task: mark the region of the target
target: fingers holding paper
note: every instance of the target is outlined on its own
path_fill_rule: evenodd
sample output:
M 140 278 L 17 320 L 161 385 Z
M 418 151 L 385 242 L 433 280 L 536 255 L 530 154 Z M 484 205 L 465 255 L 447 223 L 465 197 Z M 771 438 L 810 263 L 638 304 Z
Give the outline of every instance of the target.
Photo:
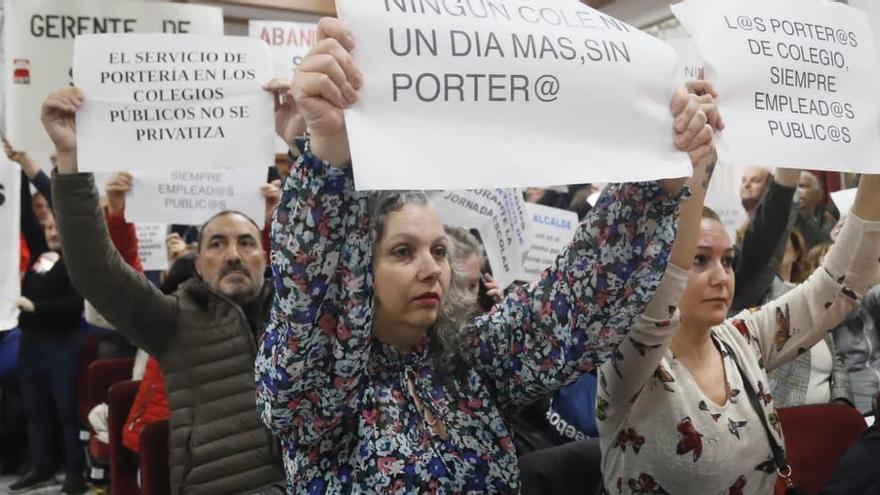
M 677 148 L 689 153 L 692 163 L 695 167 L 709 157 L 714 157 L 714 134 L 716 130 L 722 129 L 724 125 L 714 100 L 716 94 L 714 88 L 710 84 L 703 81 L 692 81 L 677 90 L 671 102 L 670 107 L 673 117 L 674 143 Z
M 85 100 L 83 93 L 76 87 L 62 89 L 50 94 L 43 103 L 41 111 L 41 118 L 44 128 L 55 146 L 58 153 L 58 168 L 60 173 L 73 173 L 77 172 L 76 157 L 76 113 L 82 106 Z
M 301 114 L 298 110 L 291 89 L 291 82 L 277 78 L 272 80 L 262 88 L 273 94 L 274 99 L 275 125 L 276 134 L 290 147 L 293 148 L 295 138 L 304 134 L 306 130 L 306 124 Z
M 291 90 L 297 106 L 312 136 L 312 147 L 316 155 L 336 165 L 344 165 L 349 161 L 348 141 L 345 127 L 344 110 L 357 101 L 357 92 L 362 85 L 363 78 L 350 54 L 354 46 L 353 38 L 343 23 L 337 19 L 321 19 L 318 30 L 320 40 L 304 59 L 297 69 L 292 85 Z

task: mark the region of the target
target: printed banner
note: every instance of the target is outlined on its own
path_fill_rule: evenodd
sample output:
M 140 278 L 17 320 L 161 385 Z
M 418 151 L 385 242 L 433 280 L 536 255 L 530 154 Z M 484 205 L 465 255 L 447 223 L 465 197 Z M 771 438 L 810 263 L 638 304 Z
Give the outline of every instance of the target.
M 261 41 L 247 37 L 147 34 L 114 35 L 85 35 L 77 38 L 74 51 L 75 83 L 85 93 L 86 102 L 77 114 L 77 144 L 78 160 L 82 171 L 119 171 L 121 164 L 128 170 L 241 168 L 252 167 L 262 170 L 273 164 L 274 112 L 272 95 L 261 89 L 271 78 L 271 65 L 268 50 Z
M 735 165 L 761 165 L 857 172 L 878 172 L 880 150 L 880 102 L 875 93 L 880 84 L 880 67 L 871 29 L 865 13 L 842 4 L 823 0 L 690 0 L 672 6 L 672 10 L 697 43 L 705 60 L 706 78 L 714 83 L 719 94 L 718 104 L 727 126 L 718 138 L 719 152 Z
M 159 271 L 169 269 L 169 264 L 165 242 L 168 232 L 168 225 L 163 223 L 137 223 L 136 227 L 139 251 L 139 255 L 144 271 Z
M 6 110 L 6 131 L 11 143 L 18 149 L 33 151 L 50 151 L 54 149 L 40 122 L 40 110 L 45 97 L 53 91 L 71 85 L 73 77 L 71 67 L 74 38 L 80 35 L 94 33 L 154 32 L 223 35 L 223 18 L 221 8 L 175 3 L 106 0 L 5 0 L 5 57 L 3 81 Z
M 213 215 L 224 210 L 236 210 L 248 215 L 261 229 L 265 222 L 265 201 L 260 192 L 260 187 L 267 182 L 265 170 L 245 169 L 223 170 L 218 169 L 209 171 L 194 171 L 186 170 L 133 172 L 132 191 L 126 196 L 126 220 L 133 223 L 161 223 L 191 225 L 201 225 Z
M 519 190 L 506 189 L 482 189 L 463 191 L 442 191 L 429 193 L 430 202 L 445 223 L 452 226 L 477 229 L 483 243 L 495 279 L 502 289 L 517 280 L 528 280 L 521 264 L 529 247 L 530 232 L 526 216 L 526 205 Z
M 20 296 L 20 201 L 21 175 L 19 166 L 7 160 L 5 154 L 0 154 L 0 331 L 10 330 L 17 327 L 19 311 L 15 303 Z
M 579 225 L 579 220 L 576 213 L 566 210 L 530 203 L 525 203 L 531 229 L 530 246 L 523 264 L 524 271 L 528 276 L 527 281 L 533 282 L 538 280 L 542 272 L 553 264 L 563 249 L 570 244 Z
M 649 179 L 691 175 L 687 156 L 673 148 L 669 106 L 676 55 L 666 43 L 573 0 L 450 2 L 336 0 L 338 15 L 350 24 L 357 46 L 352 55 L 365 78 L 359 101 L 346 112 L 357 189 L 463 189 L 485 187 L 516 187 Z

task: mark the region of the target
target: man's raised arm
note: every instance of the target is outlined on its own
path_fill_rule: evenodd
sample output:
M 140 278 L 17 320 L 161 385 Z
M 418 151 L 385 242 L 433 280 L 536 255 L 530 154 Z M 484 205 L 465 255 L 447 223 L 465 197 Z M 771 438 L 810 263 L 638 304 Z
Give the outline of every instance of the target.
M 165 296 L 145 278 L 125 263 L 111 242 L 99 202 L 99 196 L 91 173 L 79 173 L 76 157 L 76 132 L 75 117 L 85 98 L 77 88 L 67 88 L 48 95 L 42 109 L 42 121 L 57 150 L 58 170 L 53 179 L 56 221 L 61 237 L 62 248 L 70 278 L 78 291 L 88 301 L 112 324 L 135 344 L 156 357 L 162 354 L 175 330 L 177 299 L 172 296 Z

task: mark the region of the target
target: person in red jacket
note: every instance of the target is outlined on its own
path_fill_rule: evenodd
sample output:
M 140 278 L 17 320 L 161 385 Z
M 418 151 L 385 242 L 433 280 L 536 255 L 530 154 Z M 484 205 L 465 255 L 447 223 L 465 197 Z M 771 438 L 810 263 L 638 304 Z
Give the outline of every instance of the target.
M 141 451 L 139 439 L 141 432 L 146 425 L 169 417 L 169 408 L 165 385 L 158 362 L 155 358 L 150 357 L 147 363 L 145 373 L 131 408 L 122 433 L 122 442 L 125 447 L 137 454 Z
M 22 277 L 27 270 L 29 266 L 30 258 L 30 252 L 26 241 L 23 234 L 20 234 L 20 274 Z

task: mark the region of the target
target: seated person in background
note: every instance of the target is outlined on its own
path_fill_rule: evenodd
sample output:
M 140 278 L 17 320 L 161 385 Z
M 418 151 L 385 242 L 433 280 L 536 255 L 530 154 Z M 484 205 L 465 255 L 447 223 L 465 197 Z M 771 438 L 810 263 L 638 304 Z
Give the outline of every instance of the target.
M 849 377 L 843 359 L 837 352 L 832 334 L 828 333 L 806 352 L 768 373 L 770 381 L 770 389 L 778 408 L 790 407 L 809 404 L 836 402 L 852 406 L 853 400 Z M 791 231 L 779 276 L 774 281 L 769 296 L 769 300 L 775 300 L 793 288 L 821 265 L 824 258 L 814 265 L 810 265 L 805 258 L 804 241 L 797 229 Z
M 805 241 L 807 250 L 818 244 L 830 241 L 830 233 L 838 219 L 832 212 L 834 208 L 820 204 L 823 196 L 823 188 L 815 174 L 802 170 L 798 183 L 799 198 L 798 203 L 799 210 L 795 225 L 802 234 Z
M 843 361 L 848 373 L 855 406 L 862 414 L 877 413 L 874 404 L 874 398 L 880 391 L 880 329 L 878 325 L 880 321 L 880 271 L 873 274 L 871 286 L 859 306 L 848 315 L 832 332 L 838 355 Z M 836 240 L 846 219 L 844 214 L 831 233 L 832 242 Z
M 238 212 L 227 211 L 217 214 L 201 227 L 196 264 L 198 276 L 182 284 L 173 295 L 165 295 L 123 261 L 110 242 L 91 173 L 77 173 L 75 115 L 85 98 L 77 88 L 68 88 L 49 95 L 43 106 L 43 123 L 58 152 L 58 171 L 52 181 L 57 220 L 62 234 L 71 280 L 98 311 L 123 334 L 158 360 L 164 373 L 170 406 L 170 478 L 172 493 L 242 493 L 277 492 L 283 479 L 274 439 L 260 423 L 254 407 L 254 363 L 257 341 L 265 323 L 273 295 L 272 285 L 264 280 L 265 259 L 260 232 L 253 220 Z M 267 185 L 263 187 L 268 216 L 278 201 L 278 188 Z M 129 175 L 123 190 L 132 186 Z
M 855 407 L 863 414 L 874 412 L 874 398 L 880 391 L 880 332 L 877 325 L 880 320 L 880 285 L 874 285 L 867 293 L 858 307 L 841 323 L 832 332 L 836 344 L 837 356 L 842 360 L 847 371 Z
M 143 377 L 123 428 L 122 437 L 122 442 L 124 446 L 135 453 L 140 453 L 140 444 L 139 440 L 140 434 L 144 427 L 153 422 L 170 417 L 167 393 L 159 364 L 155 358 L 149 357 L 147 361 Z
M 466 291 L 473 299 L 478 308 L 478 313 L 482 313 L 490 310 L 492 306 L 502 301 L 503 297 L 502 291 L 492 277 L 490 273 L 482 271 L 482 267 L 488 264 L 485 258 L 482 245 L 478 239 L 466 229 L 446 225 L 444 229 L 452 245 L 455 258 L 451 262 L 457 264 L 455 271 L 462 274 L 462 282 Z
M 806 258 L 806 264 L 810 267 L 814 268 L 820 266 L 833 242 L 828 242 L 817 245 L 808 251 Z
M 827 331 L 845 318 L 866 290 L 880 255 L 880 175 L 865 175 L 862 180 L 850 217 L 824 262 L 809 279 L 773 302 L 725 320 L 733 293 L 734 249 L 716 214 L 708 211 L 694 217 L 690 202 L 684 205 L 669 267 L 651 303 L 612 358 L 600 367 L 597 417 L 601 436 L 605 487 L 615 493 L 720 493 L 737 490 L 752 493 L 773 493 L 778 470 L 786 471 L 781 428 L 765 372 L 789 361 L 822 339 Z M 681 312 L 669 316 L 677 304 Z
M 779 272 L 779 278 L 786 284 L 792 287 L 806 280 L 816 266 L 810 266 L 807 261 L 807 250 L 803 237 L 797 228 L 793 228 L 789 234 L 783 259 Z

